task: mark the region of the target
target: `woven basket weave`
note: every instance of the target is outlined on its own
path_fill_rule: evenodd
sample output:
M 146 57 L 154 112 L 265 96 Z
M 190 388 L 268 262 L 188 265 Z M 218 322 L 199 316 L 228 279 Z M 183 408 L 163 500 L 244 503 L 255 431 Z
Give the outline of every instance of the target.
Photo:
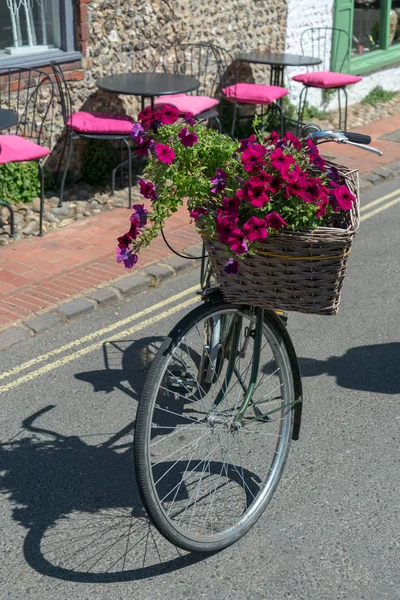
M 224 245 L 215 240 L 204 239 L 207 252 L 215 275 L 225 301 L 235 304 L 247 304 L 269 308 L 306 313 L 331 315 L 337 313 L 340 301 L 341 290 L 346 271 L 346 265 L 354 237 L 359 225 L 359 198 L 358 171 L 335 165 L 339 171 L 342 181 L 356 197 L 352 210 L 340 213 L 340 224 L 335 227 L 321 227 L 314 230 L 294 231 L 283 230 L 267 238 L 256 255 L 239 261 L 239 271 L 237 275 L 225 273 L 224 268 L 227 261 L 230 257 Z

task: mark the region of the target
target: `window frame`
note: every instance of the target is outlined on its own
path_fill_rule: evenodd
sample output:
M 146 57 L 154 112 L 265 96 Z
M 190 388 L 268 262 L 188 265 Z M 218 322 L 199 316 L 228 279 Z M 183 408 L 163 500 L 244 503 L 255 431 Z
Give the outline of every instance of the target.
M 354 0 L 335 0 L 334 27 L 341 29 L 345 29 L 349 34 L 349 47 L 347 53 L 347 58 L 342 69 L 351 74 L 359 75 L 373 71 L 400 62 L 400 43 L 390 47 L 389 38 L 390 14 L 392 0 L 382 0 L 381 13 L 381 20 L 385 26 L 382 29 L 382 37 L 380 41 L 381 49 L 359 56 L 351 57 L 351 49 L 353 30 L 354 8 Z M 337 70 L 338 65 L 332 64 L 332 70 Z
M 82 59 L 82 53 L 76 49 L 75 18 L 74 0 L 60 0 L 61 38 L 61 42 L 62 48 L 56 48 L 40 52 L 35 52 L 33 47 L 32 52 L 22 55 L 10 55 L 6 58 L 0 59 L 0 71 L 15 68 L 41 67 L 49 65 L 52 61 L 59 62 L 73 62 Z

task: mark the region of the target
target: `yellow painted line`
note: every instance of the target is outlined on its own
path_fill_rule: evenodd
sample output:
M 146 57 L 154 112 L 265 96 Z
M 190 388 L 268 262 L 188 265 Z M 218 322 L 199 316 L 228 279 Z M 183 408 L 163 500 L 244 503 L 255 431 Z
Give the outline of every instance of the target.
M 109 333 L 117 329 L 141 318 L 151 313 L 156 311 L 184 298 L 184 297 L 193 293 L 200 288 L 198 284 L 171 297 L 149 307 L 129 317 L 120 320 L 107 327 L 101 329 L 53 350 L 32 359 L 12 369 L 0 374 L 0 380 L 10 377 L 41 362 L 43 362 L 59 354 L 78 346 Z
M 360 211 L 361 212 L 365 212 L 363 211 L 368 210 L 374 206 L 378 205 L 386 200 L 391 198 L 399 194 L 399 190 L 398 189 L 393 192 L 379 198 L 367 204 L 361 206 Z
M 377 214 L 399 203 L 400 201 L 400 197 L 399 197 L 387 203 L 382 206 L 375 209 L 367 213 L 360 217 L 360 221 L 364 221 Z
M 93 351 L 101 348 L 106 341 L 116 341 L 111 338 L 107 338 L 85 347 L 57 360 L 47 364 L 16 379 L 4 385 L 0 386 L 0 393 L 6 392 L 12 389 L 30 381 L 55 369 L 63 366 L 71 362 L 88 354 Z M 146 320 L 123 331 L 118 334 L 120 339 L 133 334 L 147 327 L 151 326 L 183 309 L 187 308 L 200 301 L 195 297 L 189 299 L 184 302 L 172 307 L 165 311 L 149 318 Z

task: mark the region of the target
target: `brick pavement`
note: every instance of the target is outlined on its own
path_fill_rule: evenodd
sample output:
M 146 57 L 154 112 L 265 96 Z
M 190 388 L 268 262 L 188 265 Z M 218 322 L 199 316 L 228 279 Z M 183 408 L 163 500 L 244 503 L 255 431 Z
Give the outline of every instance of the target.
M 108 285 L 112 282 L 128 275 L 122 265 L 116 264 L 115 257 L 116 238 L 127 230 L 129 225 L 129 210 L 123 208 L 100 214 L 72 224 L 65 228 L 45 234 L 43 238 L 31 237 L 0 249 L 0 332 L 17 323 L 27 321 L 63 303 L 86 294 L 90 290 Z M 372 135 L 372 145 L 384 151 L 383 157 L 333 143 L 322 147 L 324 155 L 335 161 L 360 170 L 361 175 L 367 178 L 372 171 L 400 161 L 400 143 L 379 138 L 400 129 L 400 114 L 357 128 L 359 132 Z M 175 249 L 179 251 L 199 243 L 199 238 L 189 220 L 186 208 L 182 207 L 168 222 L 165 231 Z M 141 252 L 138 265 L 133 272 L 173 255 L 159 236 L 149 248 Z M 381 176 L 374 176 L 379 181 Z

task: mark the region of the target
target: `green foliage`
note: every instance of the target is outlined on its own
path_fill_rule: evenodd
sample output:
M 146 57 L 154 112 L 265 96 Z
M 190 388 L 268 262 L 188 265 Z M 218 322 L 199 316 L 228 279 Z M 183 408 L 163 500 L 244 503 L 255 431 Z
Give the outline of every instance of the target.
M 360 102 L 364 104 L 369 104 L 375 107 L 380 103 L 387 102 L 391 100 L 395 97 L 397 92 L 384 90 L 381 86 L 377 86 L 372 89 L 369 94 Z
M 90 184 L 106 185 L 110 180 L 112 169 L 117 165 L 118 155 L 116 150 L 110 141 L 106 140 L 87 140 L 86 146 L 82 158 L 82 179 Z
M 324 88 L 322 90 L 322 106 L 324 110 L 326 110 L 332 98 L 336 93 L 336 89 Z
M 28 203 L 40 194 L 40 183 L 38 171 L 38 167 L 36 162 L 16 162 L 0 165 L 0 199 L 5 200 L 11 204 Z

